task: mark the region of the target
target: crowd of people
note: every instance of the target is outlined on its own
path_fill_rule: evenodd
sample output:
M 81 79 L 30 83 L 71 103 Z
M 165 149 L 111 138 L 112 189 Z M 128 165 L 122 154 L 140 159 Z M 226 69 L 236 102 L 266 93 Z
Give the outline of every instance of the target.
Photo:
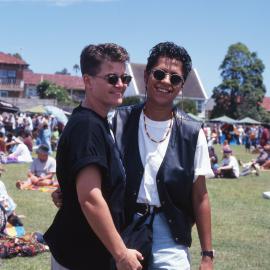
M 16 163 L 18 164 L 25 163 L 29 163 L 29 169 L 26 175 L 21 175 L 20 179 L 27 179 L 23 180 L 14 179 L 14 184 L 20 189 L 24 189 L 27 187 L 32 185 L 37 187 L 51 185 L 57 187 L 58 183 L 54 176 L 56 172 L 56 161 L 51 155 L 53 150 L 55 150 L 57 146 L 59 135 L 63 128 L 62 124 L 58 122 L 56 118 L 52 115 L 46 115 L 42 114 L 29 116 L 31 115 L 23 113 L 16 114 L 3 112 L 0 116 L 0 175 L 4 174 L 0 183 L 0 203 L 1 211 L 4 211 L 7 218 L 7 222 L 14 226 L 22 226 L 23 224 L 21 220 L 15 211 L 16 207 L 16 204 L 6 189 L 4 173 L 8 168 L 6 164 Z M 35 151 L 37 156 L 37 157 L 33 159 Z M 1 234 L 5 228 L 2 228 Z
M 251 125 L 247 124 L 247 125 L 230 124 L 224 123 L 215 124 L 211 123 L 213 124 L 208 124 L 204 126 L 204 130 L 209 146 L 217 143 L 222 145 L 226 141 L 231 145 L 244 145 L 247 151 L 253 150 L 258 145 L 264 146 L 270 143 L 270 134 L 269 125 Z
M 0 116 L 0 147 L 1 163 L 9 163 L 32 162 L 31 154 L 33 150 L 37 149 L 39 145 L 45 145 L 48 147 L 50 155 L 56 149 L 59 137 L 64 127 L 63 123 L 57 120 L 56 116 L 49 114 L 36 114 L 18 113 L 18 114 L 3 112 Z
M 234 126 L 234 130 L 238 128 L 238 132 L 234 140 L 234 144 L 244 145 L 246 150 L 258 155 L 257 157 L 245 163 L 234 155 L 231 146 L 231 140 L 225 139 L 226 138 L 227 131 L 220 129 L 220 125 L 215 125 L 211 128 L 210 126 L 205 126 L 204 129 L 205 134 L 208 141 L 208 147 L 211 166 L 216 178 L 237 178 L 240 176 L 245 176 L 251 174 L 260 175 L 260 171 L 270 169 L 270 136 L 269 127 L 265 125 L 263 126 L 258 125 L 246 126 L 245 129 L 241 126 Z M 214 144 L 222 144 L 222 159 L 220 163 L 218 161 L 218 157 L 215 151 Z M 219 133 L 215 131 L 219 129 Z M 240 171 L 240 167 L 242 167 L 242 171 Z M 225 126 L 228 127 L 227 123 Z

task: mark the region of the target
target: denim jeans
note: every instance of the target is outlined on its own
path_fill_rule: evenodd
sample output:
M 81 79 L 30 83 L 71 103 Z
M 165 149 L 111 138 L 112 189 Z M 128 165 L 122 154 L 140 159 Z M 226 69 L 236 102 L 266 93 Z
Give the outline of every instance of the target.
M 152 259 L 150 262 L 148 270 L 158 270 L 162 269 L 171 270 L 190 270 L 190 259 L 189 254 L 188 247 L 181 245 L 177 244 L 173 239 L 168 225 L 165 217 L 163 213 L 159 213 L 155 215 L 153 225 L 153 238 L 152 255 Z

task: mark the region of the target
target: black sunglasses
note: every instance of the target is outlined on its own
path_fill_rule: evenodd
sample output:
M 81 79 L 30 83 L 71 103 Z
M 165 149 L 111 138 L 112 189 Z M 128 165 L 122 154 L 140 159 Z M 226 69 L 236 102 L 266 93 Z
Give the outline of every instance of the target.
M 101 78 L 105 80 L 110 84 L 114 86 L 118 83 L 119 79 L 120 78 L 123 84 L 129 85 L 130 81 L 131 83 L 132 78 L 133 77 L 127 74 L 124 74 L 120 76 L 119 76 L 116 74 L 108 74 L 104 76 L 93 76 L 96 77 Z
M 156 80 L 161 81 L 168 75 L 169 75 L 171 84 L 174 86 L 185 83 L 184 82 L 184 78 L 181 76 L 177 74 L 174 74 L 168 73 L 160 69 L 154 69 L 150 72 L 152 72 L 153 76 Z

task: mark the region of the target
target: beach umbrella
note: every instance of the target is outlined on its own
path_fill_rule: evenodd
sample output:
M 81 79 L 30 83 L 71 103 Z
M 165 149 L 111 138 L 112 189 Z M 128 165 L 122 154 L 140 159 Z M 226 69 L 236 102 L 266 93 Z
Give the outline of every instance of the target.
M 32 107 L 25 110 L 26 111 L 31 113 L 42 114 L 46 113 L 46 111 L 43 105 L 38 105 L 33 107 Z
M 58 121 L 65 125 L 67 123 L 68 119 L 63 110 L 57 107 L 50 105 L 46 105 L 48 106 L 44 106 L 46 112 L 49 114 L 53 115 L 57 120 Z

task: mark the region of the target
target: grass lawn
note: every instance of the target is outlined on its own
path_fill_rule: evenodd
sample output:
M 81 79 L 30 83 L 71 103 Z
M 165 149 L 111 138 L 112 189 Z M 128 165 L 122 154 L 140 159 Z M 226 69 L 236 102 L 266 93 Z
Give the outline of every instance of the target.
M 270 200 L 262 199 L 262 192 L 266 191 L 270 191 L 270 172 L 262 172 L 260 176 L 248 176 L 242 177 L 236 180 L 222 179 L 211 179 L 207 180 L 207 184 L 211 201 L 212 209 L 213 246 L 216 251 L 215 270 L 258 269 L 266 270 L 270 268 Z M 35 231 L 44 232 L 51 222 L 56 212 L 56 209 L 51 201 L 49 193 L 44 193 L 37 191 L 20 191 L 16 189 L 15 184 L 16 180 L 24 177 L 27 171 L 28 165 L 6 165 L 6 171 L 2 176 L 2 180 L 5 184 L 9 193 L 18 205 L 16 212 L 27 217 L 23 220 L 27 232 L 33 232 Z M 0 261 L 0 270 L 12 270 L 16 269 L 21 270 L 50 270 L 50 254 L 47 252 L 31 258 L 14 258 Z M 200 247 L 197 235 L 196 228 L 193 228 L 193 242 L 191 250 L 192 264 L 192 269 L 198 269 L 200 258 Z M 232 149 L 237 158 L 244 161 L 248 161 L 256 156 L 245 152 L 244 147 L 236 146 Z M 220 148 L 218 145 L 215 150 L 220 154 Z

